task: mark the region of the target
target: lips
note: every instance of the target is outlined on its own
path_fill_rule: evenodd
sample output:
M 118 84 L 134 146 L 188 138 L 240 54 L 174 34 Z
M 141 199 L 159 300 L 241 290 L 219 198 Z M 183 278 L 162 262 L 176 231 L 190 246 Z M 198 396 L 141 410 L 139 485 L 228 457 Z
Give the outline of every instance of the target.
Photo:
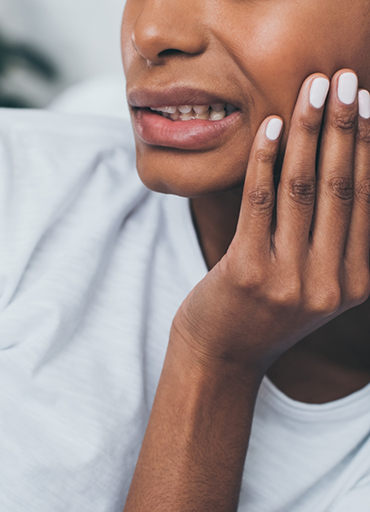
M 135 132 L 144 143 L 154 146 L 160 146 L 188 150 L 195 150 L 206 149 L 217 140 L 228 134 L 237 123 L 240 118 L 240 110 L 232 99 L 203 91 L 181 87 L 173 87 L 166 90 L 153 90 L 133 89 L 128 92 L 128 100 L 133 116 L 133 123 Z M 186 121 L 182 120 L 172 120 L 165 117 L 159 112 L 153 111 L 167 105 L 180 107 L 184 105 L 213 105 L 216 104 L 227 104 L 233 106 L 231 113 L 222 119 L 218 120 L 191 119 Z
M 129 104 L 133 107 L 146 108 L 154 107 L 155 108 L 161 107 L 165 105 L 177 106 L 186 105 L 204 105 L 221 104 L 221 103 L 234 105 L 238 109 L 242 108 L 240 104 L 231 98 L 222 96 L 204 91 L 191 88 L 172 86 L 171 88 L 155 89 L 145 89 L 133 88 L 128 91 L 127 96 Z

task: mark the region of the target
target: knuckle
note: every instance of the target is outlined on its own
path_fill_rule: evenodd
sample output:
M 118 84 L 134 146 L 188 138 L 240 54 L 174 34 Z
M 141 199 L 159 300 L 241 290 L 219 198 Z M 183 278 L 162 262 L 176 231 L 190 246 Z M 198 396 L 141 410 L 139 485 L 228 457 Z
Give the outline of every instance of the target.
M 229 278 L 229 282 L 231 282 L 235 290 L 236 290 L 242 294 L 242 296 L 246 294 L 250 297 L 254 297 L 255 299 L 262 300 L 266 297 L 266 291 L 268 279 L 266 275 L 266 270 L 257 264 L 242 265 L 240 261 L 238 264 L 234 265 L 234 269 L 230 269 Z
M 316 187 L 315 184 L 315 180 L 309 180 L 302 178 L 295 178 L 289 181 L 289 197 L 296 202 L 301 204 L 310 206 L 314 204 L 315 198 L 315 191 Z
M 348 177 L 335 177 L 328 179 L 326 184 L 330 193 L 337 198 L 345 202 L 349 202 L 352 200 L 354 192 L 354 183 L 352 178 Z
M 257 187 L 252 190 L 248 191 L 247 196 L 248 194 L 248 201 L 253 210 L 258 211 L 271 211 L 274 205 L 275 195 L 273 191 L 269 189 L 261 187 Z
M 364 144 L 369 145 L 370 145 L 370 127 L 369 123 L 366 123 L 365 126 L 361 123 L 357 131 L 357 141 Z
M 321 128 L 321 119 L 316 119 L 308 117 L 302 117 L 299 121 L 299 125 L 302 131 L 307 134 L 310 135 L 317 135 Z
M 266 266 L 260 261 L 258 261 L 245 255 L 242 247 L 238 244 L 233 243 L 229 247 L 226 254 L 221 260 L 218 265 L 221 275 L 224 276 L 224 283 L 231 282 L 236 289 L 247 290 L 254 293 L 262 289 L 267 278 Z
M 250 266 L 247 271 L 241 271 L 239 274 L 239 283 L 242 288 L 247 291 L 251 293 L 257 294 L 261 292 L 264 286 L 266 279 L 266 271 L 259 266 L 254 264 L 254 267 Z
M 369 272 L 367 272 L 367 276 L 363 280 L 361 292 L 362 293 L 358 296 L 358 300 L 360 300 L 360 304 L 364 302 L 369 298 L 370 294 L 370 276 Z
M 315 298 L 312 310 L 324 316 L 330 316 L 336 313 L 339 309 L 341 305 L 342 297 L 341 291 L 339 287 L 330 287 L 332 288 L 327 288 L 323 291 L 321 293 L 317 292 Z
M 355 291 L 354 295 L 352 298 L 352 302 L 354 306 L 355 306 L 359 305 L 363 303 L 369 298 L 370 294 L 370 283 L 365 286 L 366 285 L 363 285 L 356 290 Z
M 274 290 L 270 292 L 270 302 L 279 308 L 288 309 L 292 310 L 298 308 L 301 303 L 302 295 L 302 283 L 300 277 L 291 276 L 290 278 L 285 280 L 283 287 L 279 287 Z
M 259 163 L 272 165 L 275 161 L 276 157 L 276 152 L 269 150 L 271 149 L 265 148 L 260 148 L 256 150 L 255 157 L 255 161 Z
M 361 278 L 357 279 L 355 283 L 351 282 L 351 290 L 349 294 L 348 301 L 352 307 L 359 305 L 365 302 L 369 298 L 370 294 L 370 274 L 368 270 L 365 272 L 360 272 Z
M 339 130 L 340 132 L 349 133 L 353 133 L 357 127 L 357 113 L 353 112 L 340 112 L 334 117 L 332 123 L 335 129 Z
M 356 199 L 362 203 L 363 203 L 369 207 L 370 207 L 370 179 L 365 179 L 360 181 L 356 184 L 355 191 Z

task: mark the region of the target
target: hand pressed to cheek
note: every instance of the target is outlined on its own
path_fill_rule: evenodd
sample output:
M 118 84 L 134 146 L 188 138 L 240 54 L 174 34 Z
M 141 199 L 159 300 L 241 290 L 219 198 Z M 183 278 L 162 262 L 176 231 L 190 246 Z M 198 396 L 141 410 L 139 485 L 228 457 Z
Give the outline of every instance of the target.
M 137 138 L 138 168 L 147 185 L 155 189 L 195 198 L 192 205 L 213 202 L 227 222 L 217 224 L 207 213 L 207 208 L 194 209 L 197 226 L 216 225 L 213 230 L 199 228 L 201 242 L 208 237 L 207 247 L 216 247 L 212 270 L 186 300 L 178 318 L 191 318 L 195 336 L 204 333 L 203 340 L 209 339 L 209 353 L 240 353 L 240 348 L 261 347 L 260 358 L 284 351 L 306 334 L 366 296 L 368 279 L 368 262 L 364 255 L 369 253 L 367 206 L 367 149 L 365 119 L 360 120 L 360 142 L 356 146 L 357 100 L 351 102 L 345 84 L 339 87 L 339 77 L 355 68 L 362 87 L 370 88 L 370 68 L 367 55 L 370 44 L 370 3 L 366 0 L 354 0 L 349 10 L 348 1 L 324 2 L 320 0 L 265 0 L 261 2 L 224 2 L 187 0 L 128 0 L 123 26 L 124 63 L 129 90 L 138 87 L 164 91 L 173 85 L 218 93 L 241 111 L 234 130 L 215 140 L 205 150 L 187 151 L 147 144 Z M 349 68 L 333 77 L 325 118 L 318 176 L 316 181 L 315 166 L 317 144 L 324 108 L 311 87 L 315 79 L 325 80 L 345 65 Z M 272 174 L 280 143 L 281 152 L 286 151 L 277 198 L 277 224 L 273 244 L 271 225 L 275 202 Z M 249 162 L 237 232 L 230 246 L 222 241 L 232 239 L 240 211 L 229 207 L 227 192 L 243 186 L 248 158 Z M 267 139 L 265 119 L 273 114 L 284 119 L 285 133 L 276 141 Z M 313 72 L 322 72 L 306 80 L 295 106 L 302 82 Z M 222 228 L 231 232 L 220 234 Z
M 277 218 L 276 230 L 273 237 L 272 226 L 275 197 L 272 175 L 280 140 L 271 134 L 271 127 L 278 122 L 277 118 L 269 118 L 263 122 L 258 132 L 251 151 L 237 231 L 227 253 L 186 300 L 179 317 L 187 319 L 192 331 L 191 342 L 201 339 L 201 355 L 208 353 L 209 357 L 239 361 L 246 365 L 252 361 L 256 368 L 264 368 L 273 360 L 305 336 L 341 313 L 366 299 L 370 291 L 369 262 L 370 240 L 370 138 L 370 120 L 361 117 L 358 123 L 357 78 L 350 70 L 343 70 L 333 77 L 325 115 L 317 181 L 315 172 L 317 144 L 324 111 L 323 102 L 314 101 L 312 90 L 320 81 L 323 97 L 329 88 L 329 82 L 324 76 L 316 75 L 308 78 L 302 87 L 293 116 L 276 200 Z M 208 296 L 218 297 L 217 311 L 206 305 Z

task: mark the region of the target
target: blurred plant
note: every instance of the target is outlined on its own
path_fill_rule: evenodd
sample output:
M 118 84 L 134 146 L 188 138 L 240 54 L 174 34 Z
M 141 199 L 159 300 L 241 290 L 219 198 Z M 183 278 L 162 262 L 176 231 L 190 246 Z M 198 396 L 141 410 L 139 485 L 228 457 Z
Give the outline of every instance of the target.
M 7 93 L 4 89 L 5 78 L 15 69 L 23 69 L 28 71 L 47 81 L 52 82 L 56 80 L 58 76 L 56 69 L 52 63 L 43 55 L 37 50 L 30 46 L 23 43 L 9 43 L 0 35 L 0 107 L 19 108 L 24 108 L 31 107 L 29 101 L 15 93 Z

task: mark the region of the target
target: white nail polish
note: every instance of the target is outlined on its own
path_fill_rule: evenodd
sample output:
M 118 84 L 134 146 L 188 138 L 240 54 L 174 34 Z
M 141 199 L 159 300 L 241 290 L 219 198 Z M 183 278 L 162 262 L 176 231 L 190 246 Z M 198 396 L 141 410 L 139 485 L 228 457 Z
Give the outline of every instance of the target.
M 358 94 L 359 106 L 359 115 L 365 119 L 369 119 L 370 117 L 370 96 L 369 92 L 365 90 L 361 90 Z
M 266 136 L 269 140 L 273 141 L 277 140 L 280 135 L 282 128 L 283 124 L 282 120 L 277 118 L 272 118 L 269 122 L 266 128 Z
M 311 86 L 310 93 L 310 102 L 312 106 L 318 109 L 322 108 L 325 102 L 329 89 L 330 83 L 328 79 L 321 77 L 317 77 L 319 78 L 314 79 Z
M 339 77 L 338 86 L 338 96 L 341 102 L 348 105 L 353 104 L 357 96 L 358 82 L 357 76 L 353 73 L 347 72 L 349 73 L 344 73 Z

